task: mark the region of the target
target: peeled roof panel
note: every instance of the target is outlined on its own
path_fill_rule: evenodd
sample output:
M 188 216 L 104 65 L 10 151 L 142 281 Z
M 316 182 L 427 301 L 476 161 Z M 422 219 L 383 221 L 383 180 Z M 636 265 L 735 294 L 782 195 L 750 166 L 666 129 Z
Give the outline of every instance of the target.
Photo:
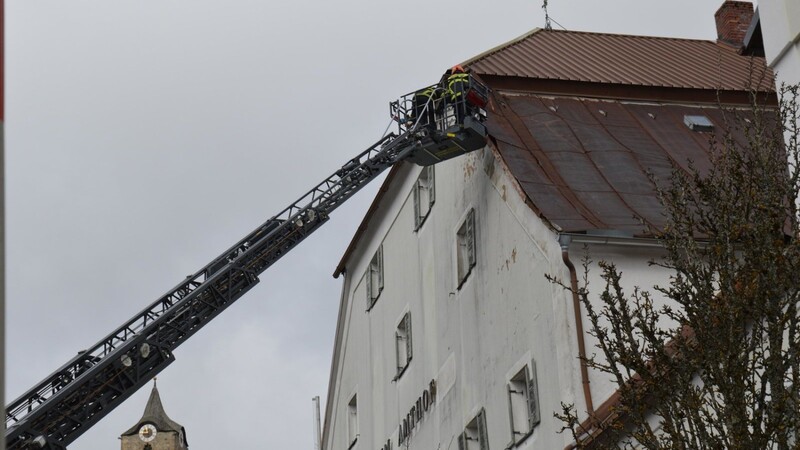
M 634 211 L 625 204 L 616 192 L 575 192 L 579 199 L 596 215 L 600 217 L 607 224 L 613 224 L 636 223 Z
M 641 126 L 636 123 L 635 126 L 607 126 L 606 130 L 613 135 L 615 140 L 625 149 L 630 152 L 640 156 L 656 156 L 664 158 L 663 150 Z
M 513 96 L 504 96 L 504 101 L 512 107 L 516 114 L 522 117 L 533 116 L 539 114 L 550 114 L 551 112 L 548 105 L 540 99 L 536 97 L 532 97 L 528 95 L 515 95 Z
M 558 171 L 568 187 L 576 191 L 612 191 L 611 188 L 588 156 L 584 154 L 576 153 L 553 152 L 548 154 L 548 158 Z
M 517 147 L 524 147 L 524 145 L 517 134 L 514 131 L 511 126 L 503 115 L 498 113 L 493 113 L 488 116 L 487 125 L 493 130 L 492 137 L 499 142 L 504 142 Z
M 521 186 L 534 204 L 546 218 L 558 222 L 565 219 L 573 220 L 583 223 L 586 228 L 594 228 L 589 221 L 584 218 L 569 202 L 562 194 L 559 188 L 556 186 L 548 184 L 520 181 Z
M 516 168 L 515 176 L 518 180 L 536 183 L 547 184 L 552 184 L 547 176 L 542 170 L 533 155 L 526 149 L 510 145 L 503 142 L 498 142 L 498 150 L 503 153 L 503 157 L 507 164 Z
M 564 120 L 553 115 L 538 116 L 523 118 L 523 122 L 540 146 L 548 151 L 565 151 L 582 152 L 582 144 L 573 132 L 569 125 Z
M 665 221 L 663 214 L 663 208 L 655 195 L 625 194 L 624 192 L 621 196 L 626 203 L 636 213 L 637 217 L 645 218 L 649 224 L 658 228 L 664 225 Z
M 591 152 L 590 157 L 600 173 L 607 179 L 611 189 L 619 193 L 648 193 L 655 188 L 646 175 L 646 170 L 636 158 L 633 154 L 626 152 L 600 152 Z
M 771 70 L 767 68 L 763 58 L 742 57 L 730 47 L 713 41 L 552 30 L 539 30 L 494 51 L 466 63 L 474 73 L 479 74 L 647 86 L 707 89 L 743 90 L 754 73 L 752 86 L 764 91 L 771 91 Z M 769 76 L 760 79 L 763 72 Z
M 493 136 L 498 124 L 517 124 L 517 128 L 501 133 L 527 134 L 519 147 L 499 143 L 498 151 L 538 213 L 564 231 L 577 232 L 600 228 L 623 230 L 639 235 L 646 233 L 639 218 L 656 227 L 664 226 L 664 219 L 655 186 L 648 174 L 654 175 L 656 184 L 665 188 L 671 184 L 674 166 L 687 171 L 689 159 L 701 171 L 710 167 L 709 139 L 712 133 L 695 133 L 682 122 L 685 114 L 704 115 L 718 124 L 723 115 L 715 108 L 695 106 L 645 104 L 617 101 L 599 101 L 568 97 L 550 98 L 531 94 L 515 96 L 502 111 L 507 120 L 490 120 L 488 133 Z M 558 109 L 522 117 L 523 113 L 540 110 L 547 102 L 558 105 Z M 500 90 L 493 95 L 503 102 L 510 96 Z M 602 108 L 606 116 L 599 113 Z
M 621 151 L 625 150 L 609 131 L 608 129 L 599 124 L 588 124 L 578 123 L 573 126 L 573 132 L 580 141 L 584 150 L 590 152 L 604 151 L 602 152 Z

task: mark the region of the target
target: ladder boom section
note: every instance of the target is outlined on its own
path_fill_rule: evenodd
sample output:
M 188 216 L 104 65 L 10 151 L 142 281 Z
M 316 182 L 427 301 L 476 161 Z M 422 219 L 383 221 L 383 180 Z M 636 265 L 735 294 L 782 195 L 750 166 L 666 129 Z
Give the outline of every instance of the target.
M 187 277 L 166 293 L 87 350 L 80 352 L 65 364 L 6 407 L 6 445 L 9 450 L 32 448 L 63 449 L 175 360 L 172 351 L 258 283 L 259 275 L 326 222 L 331 212 L 389 167 L 404 160 L 421 165 L 434 164 L 483 147 L 486 134 L 484 125 L 487 90 L 478 80 L 470 77 L 446 89 L 442 83 L 407 95 L 390 105 L 390 112 L 398 123 L 398 132 L 389 134 L 356 156 L 293 203 L 258 227 L 201 269 Z M 425 92 L 428 100 L 420 100 Z
M 398 134 L 391 133 L 355 157 L 292 204 L 257 228 L 198 271 L 188 277 L 93 346 L 82 352 L 6 407 L 6 443 L 8 449 L 37 448 L 64 448 L 156 375 L 174 360 L 173 350 L 255 285 L 260 274 L 328 220 L 329 214 L 388 167 L 408 157 L 415 147 L 413 127 Z

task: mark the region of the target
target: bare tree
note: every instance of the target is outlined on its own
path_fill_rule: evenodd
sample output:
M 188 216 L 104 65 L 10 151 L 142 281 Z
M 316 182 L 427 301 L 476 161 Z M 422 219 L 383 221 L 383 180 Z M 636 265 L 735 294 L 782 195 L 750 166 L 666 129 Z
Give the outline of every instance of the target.
M 613 264 L 599 262 L 605 284 L 600 295 L 590 296 L 586 279 L 577 292 L 590 320 L 590 333 L 598 339 L 600 357 L 587 359 L 588 366 L 612 377 L 618 386 L 618 399 L 606 418 L 591 417 L 582 422 L 572 404 L 555 414 L 572 434 L 578 448 L 717 449 L 800 449 L 800 314 L 800 227 L 798 203 L 800 196 L 800 155 L 798 151 L 798 86 L 782 87 L 778 107 L 768 107 L 754 94 L 752 110 L 726 110 L 727 124 L 711 145 L 711 167 L 707 172 L 675 170 L 673 180 L 658 191 L 667 218 L 665 228 L 651 231 L 661 240 L 666 251 L 665 259 L 650 263 L 671 270 L 670 284 L 651 288 L 667 301 L 662 307 L 647 290 L 623 291 L 621 275 Z

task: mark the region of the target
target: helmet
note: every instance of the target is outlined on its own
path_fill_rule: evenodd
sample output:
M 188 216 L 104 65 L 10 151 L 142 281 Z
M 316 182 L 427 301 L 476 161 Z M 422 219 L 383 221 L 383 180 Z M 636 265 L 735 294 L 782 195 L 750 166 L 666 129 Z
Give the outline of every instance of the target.
M 455 65 L 450 69 L 450 73 L 465 73 L 465 72 L 464 68 L 460 65 Z

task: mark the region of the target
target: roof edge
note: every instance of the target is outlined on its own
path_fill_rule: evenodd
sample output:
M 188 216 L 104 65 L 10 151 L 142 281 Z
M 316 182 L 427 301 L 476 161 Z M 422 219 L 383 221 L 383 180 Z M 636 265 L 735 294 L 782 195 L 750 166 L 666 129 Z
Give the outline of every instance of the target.
M 398 174 L 405 163 L 393 165 L 386 178 L 382 184 L 355 233 L 344 253 L 333 274 L 333 278 L 338 278 L 342 273 L 346 272 L 346 264 L 352 254 L 360 241 L 363 235 L 369 227 L 369 223 L 379 208 L 381 202 L 389 190 L 393 180 Z
M 466 66 L 474 63 L 482 59 L 516 44 L 541 31 L 544 29 L 538 27 L 526 33 L 492 48 L 468 59 L 461 63 L 462 66 Z
M 351 283 L 347 277 L 342 281 L 342 288 L 340 296 L 340 302 L 335 333 L 329 378 L 328 390 L 326 398 L 325 413 L 322 425 L 321 440 L 321 448 L 327 448 L 325 444 L 329 438 L 329 429 L 331 417 L 333 413 L 336 382 L 338 379 L 341 354 L 341 349 L 343 344 L 345 323 L 347 315 L 347 309 L 349 306 L 349 297 L 347 293 Z

